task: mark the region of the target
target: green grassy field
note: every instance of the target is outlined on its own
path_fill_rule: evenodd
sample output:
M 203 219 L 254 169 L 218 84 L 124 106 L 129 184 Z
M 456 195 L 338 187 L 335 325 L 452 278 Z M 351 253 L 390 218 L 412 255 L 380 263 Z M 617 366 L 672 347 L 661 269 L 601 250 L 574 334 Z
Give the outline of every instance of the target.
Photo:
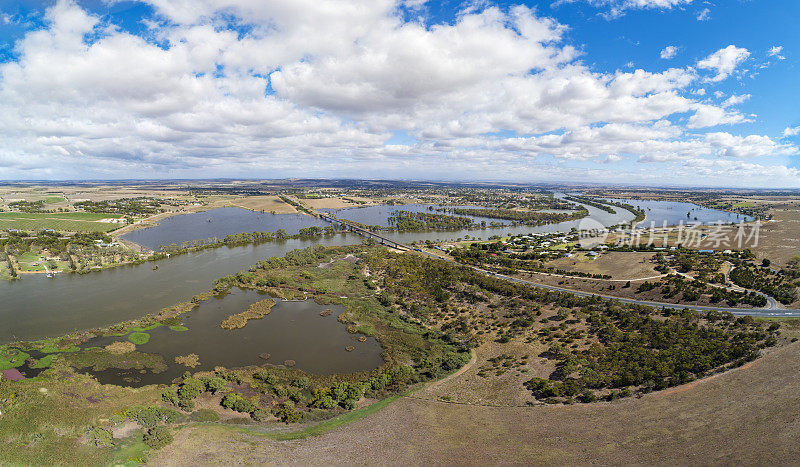
M 12 277 L 6 261 L 0 261 L 0 280 L 4 280 L 11 279 Z
M 74 212 L 66 213 L 27 213 L 5 212 L 0 214 L 0 229 L 13 229 L 31 231 L 36 231 L 44 229 L 53 229 L 59 231 L 66 231 L 75 232 L 79 231 L 96 232 L 104 232 L 116 229 L 122 225 L 119 224 L 96 222 L 101 219 L 112 218 L 120 218 L 121 216 L 114 214 Z
M 40 255 L 34 252 L 29 251 L 22 254 L 17 257 L 18 262 L 22 263 L 23 262 L 32 262 L 37 261 L 40 259 Z

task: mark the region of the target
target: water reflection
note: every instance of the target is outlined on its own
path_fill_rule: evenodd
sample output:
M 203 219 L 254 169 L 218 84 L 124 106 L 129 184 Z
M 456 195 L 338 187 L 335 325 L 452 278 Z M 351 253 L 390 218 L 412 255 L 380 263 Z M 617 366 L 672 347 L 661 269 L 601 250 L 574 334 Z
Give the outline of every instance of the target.
M 228 316 L 246 310 L 250 304 L 268 297 L 251 290 L 233 289 L 230 294 L 222 298 L 213 298 L 200 304 L 198 308 L 184 316 L 183 323 L 189 330 L 177 332 L 164 325 L 146 332 L 151 335 L 149 342 L 137 346 L 136 351 L 163 356 L 166 370 L 155 372 L 150 369 L 127 369 L 111 368 L 96 372 L 88 368 L 83 370 L 95 376 L 101 383 L 134 386 L 150 384 L 167 384 L 187 371 L 213 370 L 216 365 L 231 368 L 254 365 L 280 365 L 289 360 L 294 360 L 295 368 L 316 374 L 348 373 L 376 368 L 382 363 L 380 344 L 372 336 L 361 342 L 358 335 L 349 333 L 344 325 L 335 318 L 343 311 L 343 307 L 335 305 L 320 305 L 311 300 L 290 302 L 280 301 L 265 318 L 249 321 L 244 328 L 233 330 L 222 329 L 219 325 Z M 102 337 L 89 340 L 84 347 L 102 347 L 117 342 L 126 341 L 127 337 Z M 199 367 L 191 368 L 175 362 L 175 357 L 198 354 Z M 334 313 L 321 317 L 321 312 L 330 309 Z

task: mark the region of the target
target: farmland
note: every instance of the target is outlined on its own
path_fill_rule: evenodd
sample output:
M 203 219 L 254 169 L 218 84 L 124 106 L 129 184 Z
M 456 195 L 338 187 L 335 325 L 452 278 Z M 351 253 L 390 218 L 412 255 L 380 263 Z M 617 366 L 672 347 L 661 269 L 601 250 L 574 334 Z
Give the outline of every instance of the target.
M 45 229 L 50 229 L 59 231 L 76 232 L 80 231 L 87 232 L 106 232 L 117 229 L 121 224 L 110 222 L 99 222 L 104 219 L 118 219 L 122 217 L 118 215 L 99 213 L 71 212 L 49 213 L 29 213 L 5 212 L 0 214 L 0 230 L 12 229 L 28 231 L 37 231 Z

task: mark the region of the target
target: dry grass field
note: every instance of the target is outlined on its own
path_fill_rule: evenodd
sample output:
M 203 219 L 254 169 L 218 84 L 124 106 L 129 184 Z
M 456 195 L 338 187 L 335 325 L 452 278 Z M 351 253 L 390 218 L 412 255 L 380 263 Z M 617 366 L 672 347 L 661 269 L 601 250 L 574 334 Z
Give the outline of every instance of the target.
M 769 258 L 775 266 L 782 267 L 786 265 L 792 257 L 800 254 L 800 205 L 793 203 L 778 205 L 769 211 L 773 216 L 773 220 L 762 225 L 759 238 L 759 244 L 753 250 L 759 258 Z
M 610 275 L 613 279 L 626 280 L 656 276 L 661 274 L 654 269 L 654 264 L 650 261 L 655 254 L 644 252 L 607 252 L 594 260 L 583 253 L 578 253 L 568 258 L 561 258 L 548 262 L 547 266 L 572 272 L 579 272 L 593 274 Z
M 798 442 L 800 438 L 800 342 L 770 352 L 760 359 L 738 369 L 679 387 L 636 398 L 594 404 L 565 406 L 503 407 L 451 403 L 408 397 L 402 398 L 377 413 L 319 436 L 295 441 L 280 442 L 218 426 L 196 425 L 176 433 L 176 442 L 151 459 L 155 465 L 188 465 L 214 463 L 298 463 L 419 464 L 423 463 L 448 464 L 522 463 L 545 464 L 722 464 L 795 465 L 800 461 Z M 447 383 L 459 388 L 457 378 Z
M 256 211 L 273 212 L 277 214 L 296 213 L 298 212 L 293 206 L 281 200 L 278 196 L 272 195 L 266 196 L 256 196 L 237 198 L 230 201 L 230 205 Z
M 315 210 L 322 209 L 337 209 L 360 206 L 360 204 L 347 201 L 341 198 L 321 198 L 319 199 L 303 199 L 302 202 L 307 206 Z M 375 204 L 375 201 L 367 198 L 361 198 L 355 197 L 353 198 L 349 198 L 369 204 Z

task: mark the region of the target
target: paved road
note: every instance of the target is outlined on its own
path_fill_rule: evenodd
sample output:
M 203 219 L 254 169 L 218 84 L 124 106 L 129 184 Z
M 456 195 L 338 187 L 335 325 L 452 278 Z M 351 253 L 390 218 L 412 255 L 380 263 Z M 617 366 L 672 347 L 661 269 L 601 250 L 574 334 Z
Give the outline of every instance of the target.
M 472 267 L 477 271 L 493 277 L 531 286 L 556 291 L 568 293 L 580 296 L 597 296 L 618 301 L 622 303 L 644 305 L 659 308 L 684 309 L 690 309 L 700 311 L 714 311 L 729 312 L 734 315 L 761 317 L 772 317 L 791 318 L 800 317 L 800 309 L 784 309 L 772 308 L 773 304 L 771 302 L 767 308 L 753 309 L 747 309 L 707 306 L 667 303 L 632 299 L 616 297 L 608 295 L 574 290 L 560 287 L 541 284 L 500 274 L 491 272 L 474 266 Z M 449 259 L 423 251 L 421 251 L 424 255 L 445 261 L 455 262 Z
M 624 303 L 643 305 L 658 308 L 683 309 L 690 309 L 700 311 L 722 311 L 741 316 L 748 315 L 756 317 L 776 317 L 789 318 L 800 317 L 800 309 L 779 309 L 776 301 L 768 296 L 768 307 L 758 309 L 746 309 L 676 304 L 623 298 L 588 292 L 579 291 L 553 286 L 541 284 L 495 273 L 472 266 L 475 270 L 490 276 L 535 287 L 556 291 L 574 294 L 580 296 L 597 296 L 618 301 Z M 454 261 L 386 238 L 341 219 L 336 219 L 326 214 L 316 213 L 322 218 L 331 222 L 335 221 L 348 226 L 356 232 L 366 236 L 378 237 L 398 249 L 404 249 L 418 252 L 429 257 L 453 263 Z

